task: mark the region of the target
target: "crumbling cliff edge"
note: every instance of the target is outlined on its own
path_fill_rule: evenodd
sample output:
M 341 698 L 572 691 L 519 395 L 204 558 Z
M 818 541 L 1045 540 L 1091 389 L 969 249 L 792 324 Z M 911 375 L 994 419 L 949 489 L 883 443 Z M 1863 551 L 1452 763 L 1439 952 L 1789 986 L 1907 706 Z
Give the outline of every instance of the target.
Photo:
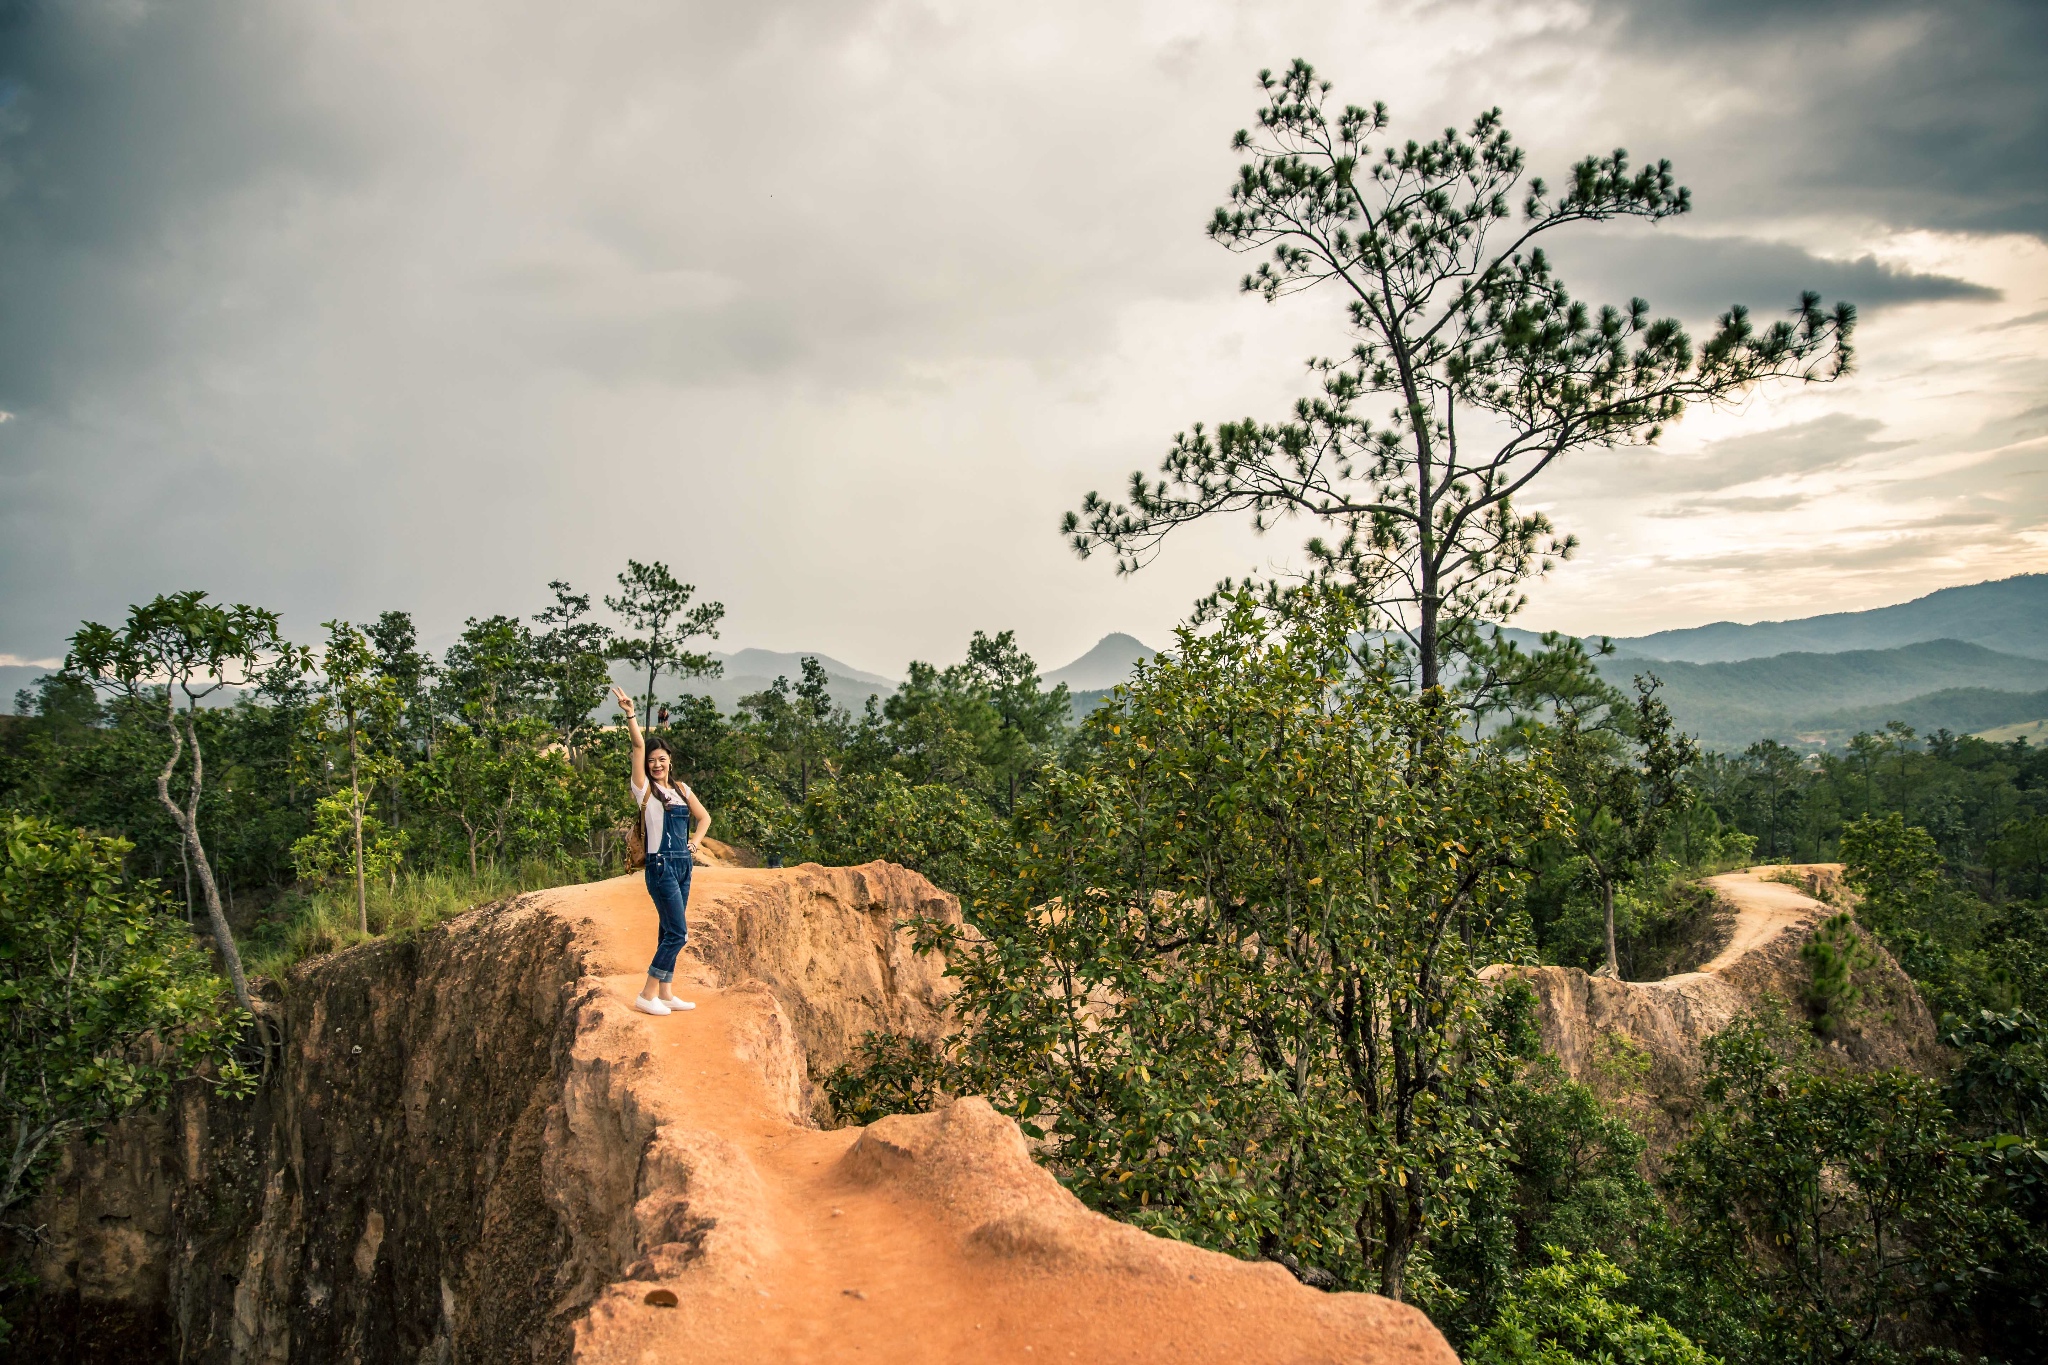
M 190 1088 L 170 1114 L 125 1123 L 106 1144 L 74 1150 L 35 1215 L 47 1225 L 17 1355 L 128 1362 L 825 1360 L 1394 1361 L 1448 1365 L 1455 1357 L 1422 1314 L 1372 1295 L 1312 1292 L 1281 1271 L 1165 1241 L 1090 1213 L 1033 1162 L 1015 1125 L 976 1100 L 859 1129 L 821 1130 L 814 1082 L 871 1028 L 930 1033 L 944 1027 L 946 981 L 896 926 L 911 913 L 957 917 L 957 905 L 914 873 L 883 863 L 850 869 L 698 869 L 684 987 L 700 1008 L 660 1020 L 627 1009 L 653 944 L 654 920 L 637 877 L 547 892 L 479 910 L 408 941 L 379 943 L 303 964 L 286 990 L 287 1056 L 257 1101 L 235 1105 Z
M 1573 1078 L 1605 1090 L 1615 1070 L 1617 1048 L 1632 1048 L 1645 1071 L 1636 1094 L 1650 1104 L 1651 1147 L 1661 1147 L 1680 1132 L 1700 1086 L 1705 1041 L 1738 1017 L 1775 999 L 1796 1008 L 1812 973 L 1799 954 L 1823 921 L 1838 912 L 1842 898 L 1839 863 L 1756 867 L 1708 878 L 1704 884 L 1731 913 L 1729 940 L 1699 969 L 1648 982 L 1625 982 L 1559 966 L 1489 968 L 1494 977 L 1520 976 L 1535 989 L 1541 1042 Z M 1859 1067 L 1903 1066 L 1932 1073 L 1942 1065 L 1934 1020 L 1910 980 L 1881 949 L 1867 983 L 1869 999 L 1849 1028 L 1826 1044 L 1842 1062 Z

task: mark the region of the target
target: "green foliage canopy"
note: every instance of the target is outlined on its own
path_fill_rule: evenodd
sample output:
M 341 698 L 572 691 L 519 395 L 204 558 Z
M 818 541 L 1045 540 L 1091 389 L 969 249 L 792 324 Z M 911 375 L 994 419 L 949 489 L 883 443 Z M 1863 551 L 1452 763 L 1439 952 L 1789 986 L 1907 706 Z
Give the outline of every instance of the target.
M 1666 1182 L 1684 1229 L 1693 1278 L 1738 1281 L 1727 1301 L 1743 1305 L 1760 1357 L 1835 1362 L 1884 1360 L 1912 1345 L 1906 1324 L 1971 1296 L 1986 1278 L 1994 1224 L 2006 1216 L 1985 1202 L 1984 1176 L 1966 1157 L 1938 1082 L 1899 1071 L 1858 1074 L 1820 1064 L 1803 1033 L 1752 1021 L 1732 1026 L 1709 1041 L 1705 1107 L 1696 1132 L 1672 1156 Z
M 132 610 L 120 629 L 87 622 L 74 634 L 64 669 L 134 702 L 157 699 L 170 745 L 156 778 L 157 798 L 178 828 L 200 882 L 216 942 L 242 1008 L 253 1016 L 260 1011 L 251 993 L 197 820 L 204 786 L 204 755 L 196 713 L 200 700 L 224 687 L 249 684 L 265 666 L 277 674 L 303 673 L 310 665 L 304 653 L 281 635 L 276 613 L 242 604 L 224 606 L 208 602 L 205 592 L 189 591 L 160 596 Z M 182 800 L 172 789 L 183 770 Z
M 166 914 L 158 892 L 128 884 L 122 870 L 126 842 L 64 829 L 39 817 L 0 813 L 0 1008 L 0 1118 L 5 1124 L 5 1165 L 0 1170 L 0 1219 L 8 1216 L 36 1191 L 38 1179 L 69 1137 L 98 1131 L 127 1112 L 164 1103 L 175 1080 L 209 1068 L 221 1090 L 244 1094 L 255 1084 L 231 1051 L 248 1019 L 233 1005 L 184 922 Z
M 1013 839 L 974 896 L 975 937 L 951 944 L 964 1034 L 961 1085 L 990 1096 L 1046 1139 L 1045 1158 L 1089 1204 L 1160 1232 L 1401 1295 L 1410 1256 L 1457 1221 L 1494 1147 L 1474 1116 L 1504 1065 L 1479 968 L 1519 949 L 1511 916 L 1523 853 L 1560 814 L 1558 790 L 1536 766 L 1448 737 L 1382 677 L 1356 668 L 1354 615 L 1337 600 L 1278 624 L 1240 595 L 1216 632 L 1182 631 L 1174 654 L 1146 666 L 1089 720 L 1080 767 L 1053 773 L 1018 807 Z

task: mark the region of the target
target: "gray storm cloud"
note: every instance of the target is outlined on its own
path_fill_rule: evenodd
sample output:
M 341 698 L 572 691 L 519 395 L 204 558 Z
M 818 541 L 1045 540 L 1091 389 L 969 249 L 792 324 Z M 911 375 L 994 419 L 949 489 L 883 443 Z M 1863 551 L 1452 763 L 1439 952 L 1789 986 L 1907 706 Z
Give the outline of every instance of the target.
M 1206 530 L 1132 582 L 1067 555 L 1052 527 L 1086 488 L 1115 486 L 1189 421 L 1277 410 L 1299 386 L 1301 359 L 1342 345 L 1330 306 L 1263 307 L 1233 294 L 1241 268 L 1199 232 L 1234 168 L 1226 140 L 1256 106 L 1253 72 L 1300 54 L 1320 63 L 1350 98 L 1389 97 L 1405 134 L 1501 104 L 1545 172 L 1616 143 L 1675 158 L 1703 207 L 1676 232 L 1566 244 L 1559 258 L 1577 292 L 1705 318 L 1736 299 L 1778 309 L 1806 286 L 1959 338 L 2041 310 L 2037 260 L 1998 280 L 1886 253 L 1899 234 L 1929 231 L 1966 243 L 2048 235 L 2042 69 L 2048 37 L 2038 6 L 1386 5 L 1038 7 L 1027 13 L 935 4 L 594 6 L 372 3 L 357 6 L 0 0 L 0 411 L 0 651 L 47 657 L 82 617 L 107 618 L 148 593 L 193 585 L 279 607 L 302 637 L 327 616 L 409 607 L 443 639 L 466 614 L 533 609 L 551 576 L 595 588 L 629 555 L 663 558 L 729 607 L 729 643 L 814 648 L 877 670 L 956 651 L 971 629 L 1012 627 L 1053 664 L 1118 628 L 1156 638 L 1214 578 L 1283 557 L 1298 537 Z M 1790 412 L 1786 438 L 1693 453 L 1630 496 L 1589 473 L 1613 523 L 1726 492 L 1725 514 L 1791 509 L 1790 492 L 1739 487 L 1812 446 L 1884 452 L 1909 444 L 1910 414 L 1865 412 Z M 2023 324 L 2003 352 L 1999 402 L 2040 389 Z M 2044 509 L 2024 498 L 1999 523 L 2026 530 Z

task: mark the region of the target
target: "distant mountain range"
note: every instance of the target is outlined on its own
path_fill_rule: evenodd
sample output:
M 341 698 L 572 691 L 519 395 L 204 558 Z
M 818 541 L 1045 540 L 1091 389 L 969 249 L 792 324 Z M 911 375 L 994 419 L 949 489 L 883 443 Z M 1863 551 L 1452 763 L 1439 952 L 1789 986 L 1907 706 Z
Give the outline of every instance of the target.
M 1943 589 L 1905 603 L 1865 611 L 1750 624 L 1724 622 L 1633 637 L 1614 637 L 1619 651 L 1647 658 L 1705 663 L 1727 662 L 1792 653 L 1833 653 L 1880 650 L 1935 640 L 1954 640 L 2025 658 L 2048 659 L 2048 574 L 2029 574 L 1971 585 Z
M 885 697 L 897 689 L 897 680 L 856 669 L 824 654 L 743 649 L 732 654 L 714 654 L 725 666 L 718 678 L 663 679 L 656 689 L 659 699 L 672 699 L 683 692 L 710 697 L 724 711 L 733 712 L 741 698 L 770 688 L 777 676 L 786 677 L 794 684 L 802 677 L 802 659 L 815 656 L 827 672 L 829 692 L 835 703 L 858 714 L 871 696 Z M 1064 683 L 1077 698 L 1077 711 L 1088 709 L 1108 690 L 1124 680 L 1138 661 L 1151 658 L 1157 652 L 1129 634 L 1111 633 L 1073 662 L 1040 676 L 1048 688 Z M 637 685 L 631 682 L 622 664 L 613 666 L 614 677 L 630 690 L 644 686 L 644 674 Z
M 657 682 L 657 700 L 672 700 L 684 693 L 709 697 L 724 713 L 736 712 L 741 698 L 770 689 L 777 677 L 786 677 L 793 687 L 803 676 L 802 659 L 815 656 L 827 672 L 828 692 L 836 705 L 859 714 L 870 696 L 886 696 L 896 690 L 897 681 L 852 667 L 822 653 L 782 652 L 748 648 L 730 654 L 712 653 L 724 667 L 719 677 L 679 679 L 666 675 Z M 629 665 L 614 662 L 611 671 L 615 681 L 633 695 L 640 696 L 645 686 L 645 672 L 635 673 Z M 600 709 L 609 715 L 610 707 Z
M 2002 739 L 2028 733 L 2032 722 L 2048 722 L 2048 574 L 2032 574 L 1942 590 L 1909 602 L 1868 611 L 1750 624 L 1727 622 L 1613 640 L 1617 650 L 1598 664 L 1603 676 L 1624 688 L 1637 672 L 1655 673 L 1679 725 L 1714 750 L 1731 751 L 1768 737 L 1810 749 L 1841 744 L 1856 733 L 1899 719 L 1923 734 L 1944 728 L 1957 733 L 1995 732 Z M 661 679 L 658 698 L 673 700 L 682 691 L 707 696 L 730 713 L 742 697 L 768 689 L 778 676 L 799 680 L 805 652 L 747 649 L 720 656 L 724 675 L 714 679 Z M 1112 633 L 1071 663 L 1042 674 L 1047 685 L 1067 684 L 1078 716 L 1090 710 L 1154 650 L 1128 634 Z M 888 696 L 898 682 L 820 654 L 834 702 L 858 714 L 870 697 Z M 0 707 L 46 670 L 0 665 Z M 618 664 L 613 677 L 635 694 L 644 683 Z M 1511 628 L 1505 633 L 1528 648 L 1539 642 L 1532 632 Z
M 1598 662 L 1600 674 L 1625 689 L 1636 674 L 1656 675 L 1677 723 L 1712 750 L 1738 750 L 1764 737 L 1812 745 L 1840 744 L 1859 730 L 1878 728 L 1898 718 L 1922 733 L 1943 727 L 1962 734 L 2048 715 L 2041 693 L 2048 688 L 2048 661 L 2001 653 L 1958 640 L 1942 639 L 1880 650 L 1854 650 L 1831 653 L 1799 652 L 1705 664 L 1616 654 Z

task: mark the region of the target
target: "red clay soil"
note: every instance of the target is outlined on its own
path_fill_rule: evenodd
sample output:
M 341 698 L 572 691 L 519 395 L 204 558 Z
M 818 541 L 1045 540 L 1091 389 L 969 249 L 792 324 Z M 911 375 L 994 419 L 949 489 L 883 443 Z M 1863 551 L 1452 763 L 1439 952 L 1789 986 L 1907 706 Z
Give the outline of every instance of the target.
M 576 1333 L 576 1360 L 641 1365 L 789 1361 L 982 1362 L 1402 1362 L 1454 1365 L 1455 1356 L 1422 1313 L 1374 1295 L 1321 1293 L 1299 1285 L 1278 1265 L 1248 1263 L 1150 1236 L 1087 1211 L 1032 1160 L 1016 1126 L 977 1100 L 860 1129 L 818 1130 L 803 1121 L 779 1007 L 758 984 L 725 982 L 686 954 L 676 984 L 698 1008 L 661 1019 L 629 1010 L 655 939 L 655 915 L 636 876 L 549 893 L 545 908 L 575 925 L 608 994 L 587 1004 L 582 1059 L 625 1081 L 626 1102 L 654 1118 L 654 1133 L 634 1181 L 636 1244 L 624 1279 L 601 1288 Z M 776 872 L 701 866 L 692 895 L 692 920 L 730 910 Z

